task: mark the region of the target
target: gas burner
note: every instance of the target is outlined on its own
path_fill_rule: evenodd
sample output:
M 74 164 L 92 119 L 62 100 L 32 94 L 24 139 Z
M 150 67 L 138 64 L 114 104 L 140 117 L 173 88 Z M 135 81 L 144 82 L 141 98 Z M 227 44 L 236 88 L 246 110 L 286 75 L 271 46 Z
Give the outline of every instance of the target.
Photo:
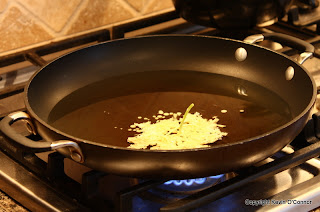
M 228 175 L 222 174 L 220 175 L 212 176 L 208 177 L 192 179 L 180 180 L 171 180 L 166 182 L 158 187 L 158 188 L 171 192 L 181 193 L 182 192 L 189 192 L 187 193 L 198 191 L 214 185 L 226 180 L 227 176 Z
M 179 180 L 170 180 L 153 187 L 152 188 L 140 193 L 132 198 L 132 204 L 136 207 L 133 207 L 133 211 L 150 211 L 157 210 L 161 207 L 165 205 L 181 199 L 216 185 L 229 179 L 235 175 L 232 172 L 227 174 L 222 174 L 214 176 L 193 179 Z M 139 209 L 143 208 L 143 210 Z M 138 182 L 141 183 L 141 181 Z

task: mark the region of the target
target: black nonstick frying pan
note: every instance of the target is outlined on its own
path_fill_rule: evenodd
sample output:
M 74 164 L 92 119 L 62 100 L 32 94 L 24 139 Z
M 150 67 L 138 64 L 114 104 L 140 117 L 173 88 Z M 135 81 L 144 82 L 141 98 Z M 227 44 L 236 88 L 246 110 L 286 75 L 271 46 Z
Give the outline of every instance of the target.
M 0 124 L 1 129 L 7 140 L 34 152 L 42 152 L 54 149 L 77 162 L 93 169 L 124 176 L 147 178 L 164 178 L 177 179 L 203 177 L 232 171 L 252 165 L 270 156 L 283 148 L 302 130 L 310 114 L 316 98 L 316 87 L 312 78 L 300 63 L 311 56 L 314 50 L 313 46 L 303 41 L 281 34 L 263 34 L 249 37 L 245 42 L 215 37 L 176 35 L 141 37 L 117 40 L 99 44 L 70 53 L 52 62 L 40 70 L 34 75 L 25 89 L 25 100 L 27 112 L 16 112 L 5 117 Z M 129 149 L 126 138 L 135 134 L 128 129 L 132 123 L 142 121 L 138 116 L 150 118 L 160 110 L 171 112 L 183 112 L 192 103 L 196 104 L 190 113 L 199 112 L 206 118 L 218 115 L 219 123 L 227 126 L 221 130 L 228 132 L 227 136 L 207 148 L 171 150 Z M 296 48 L 303 52 L 296 61 L 280 53 L 252 44 L 263 39 L 271 39 Z M 33 141 L 15 132 L 11 126 L 16 120 L 25 119 L 33 133 L 39 133 L 45 142 Z M 220 113 L 224 109 L 228 113 Z

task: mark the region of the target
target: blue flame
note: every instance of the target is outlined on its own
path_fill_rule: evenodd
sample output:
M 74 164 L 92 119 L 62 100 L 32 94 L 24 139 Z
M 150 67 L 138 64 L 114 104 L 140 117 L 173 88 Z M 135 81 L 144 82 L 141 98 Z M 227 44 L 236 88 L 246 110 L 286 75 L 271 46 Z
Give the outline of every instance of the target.
M 179 180 L 171 180 L 164 183 L 166 185 L 170 185 L 172 184 L 176 186 L 190 186 L 194 184 L 202 185 L 203 184 L 206 182 L 207 178 L 196 178 L 196 179 Z M 224 176 L 222 173 L 221 175 L 219 175 L 208 177 L 208 178 L 217 179 L 218 179 Z

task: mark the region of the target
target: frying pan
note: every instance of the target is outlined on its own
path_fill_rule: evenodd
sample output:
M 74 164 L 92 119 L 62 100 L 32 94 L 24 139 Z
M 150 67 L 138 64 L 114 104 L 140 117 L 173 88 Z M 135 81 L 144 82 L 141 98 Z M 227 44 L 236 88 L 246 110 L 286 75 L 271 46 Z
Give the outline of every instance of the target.
M 215 37 L 185 35 L 153 36 L 122 39 L 99 44 L 70 53 L 48 64 L 36 73 L 25 88 L 25 102 L 27 111 L 12 113 L 1 120 L 0 127 L 7 141 L 34 152 L 56 150 L 67 157 L 90 168 L 118 175 L 143 178 L 186 179 L 220 174 L 250 166 L 270 156 L 283 148 L 302 130 L 309 117 L 316 98 L 316 87 L 313 79 L 301 64 L 312 55 L 315 47 L 305 42 L 286 35 L 274 33 L 257 35 L 248 37 L 245 42 Z M 135 135 L 127 129 L 134 123 L 143 121 L 138 116 L 151 119 L 160 110 L 167 112 L 183 112 L 192 103 L 196 104 L 190 113 L 199 112 L 206 118 L 216 116 L 220 119 L 219 123 L 227 126 L 221 130 L 228 132 L 227 136 L 205 148 L 174 150 L 129 149 L 125 138 Z M 264 39 L 271 39 L 302 51 L 297 61 L 277 52 L 252 44 Z M 44 141 L 34 141 L 15 132 L 11 125 L 18 120 L 25 120 L 30 131 L 41 136 Z M 227 109 L 227 113 L 220 112 Z

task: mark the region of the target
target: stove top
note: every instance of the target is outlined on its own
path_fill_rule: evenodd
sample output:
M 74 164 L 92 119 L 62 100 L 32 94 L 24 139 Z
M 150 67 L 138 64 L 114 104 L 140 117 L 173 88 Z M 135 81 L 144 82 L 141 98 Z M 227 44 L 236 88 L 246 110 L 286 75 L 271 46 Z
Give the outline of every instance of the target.
M 125 211 L 149 211 L 153 210 L 168 211 L 215 211 L 219 210 L 230 211 L 274 211 L 311 210 L 320 206 L 320 161 L 317 157 L 320 153 L 320 145 L 318 135 L 318 120 L 320 116 L 315 115 L 308 123 L 303 132 L 289 145 L 280 152 L 253 167 L 234 173 L 228 173 L 222 176 L 213 176 L 208 178 L 204 187 L 200 186 L 206 179 L 198 179 L 182 181 L 146 180 L 135 179 L 115 176 L 89 169 L 77 164 L 55 152 L 49 154 L 30 154 L 3 141 L 4 137 L 0 135 L 0 189 L 30 211 L 104 211 L 108 210 Z M 0 60 L 2 65 L 0 72 L 0 116 L 2 117 L 13 111 L 25 110 L 23 99 L 23 88 L 33 73 L 48 62 L 70 51 L 103 41 L 132 36 L 170 33 L 175 34 L 196 34 L 226 37 L 242 40 L 249 35 L 265 32 L 280 32 L 296 36 L 313 44 L 316 48 L 315 56 L 303 64 L 314 78 L 319 88 L 320 84 L 320 54 L 317 48 L 320 44 L 320 38 L 314 26 L 296 26 L 283 21 L 271 26 L 242 31 L 224 31 L 191 24 L 179 19 L 174 11 L 163 14 L 159 14 L 131 23 L 126 23 L 106 29 L 101 29 L 95 32 L 37 48 L 2 56 Z M 297 52 L 287 47 L 272 43 L 263 43 L 279 51 L 295 57 Z M 24 125 L 16 126 L 18 130 L 25 131 Z M 320 108 L 318 100 L 314 113 Z M 35 136 L 33 139 L 42 139 Z

